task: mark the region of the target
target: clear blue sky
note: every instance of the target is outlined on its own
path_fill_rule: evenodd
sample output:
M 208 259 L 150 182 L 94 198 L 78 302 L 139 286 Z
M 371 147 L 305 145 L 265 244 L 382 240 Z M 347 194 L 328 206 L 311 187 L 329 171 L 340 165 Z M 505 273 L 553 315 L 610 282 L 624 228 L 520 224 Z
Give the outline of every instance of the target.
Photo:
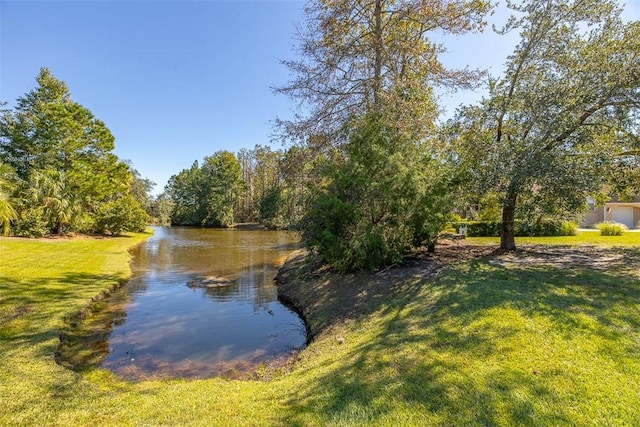
M 0 0 L 0 100 L 13 104 L 16 98 L 33 89 L 39 69 L 44 66 L 69 86 L 72 98 L 90 110 L 107 125 L 116 138 L 116 153 L 120 158 L 130 160 L 142 175 L 156 182 L 155 193 L 161 192 L 169 177 L 206 156 L 220 150 L 236 152 L 241 148 L 251 148 L 256 144 L 270 144 L 271 122 L 275 117 L 290 118 L 294 107 L 285 96 L 275 96 L 269 88 L 287 82 L 288 72 L 279 60 L 292 58 L 295 41 L 295 24 L 302 21 L 303 1 L 254 1 L 86 0 L 64 1 Z M 517 40 L 497 36 L 489 30 L 486 34 L 443 39 L 450 51 L 443 59 L 448 65 L 490 68 L 496 74 Z M 479 93 L 459 93 L 441 100 L 450 113 L 457 104 L 478 100 Z M 625 19 L 640 19 L 640 0 L 627 0 Z M 500 12 L 491 19 L 503 23 L 505 15 Z

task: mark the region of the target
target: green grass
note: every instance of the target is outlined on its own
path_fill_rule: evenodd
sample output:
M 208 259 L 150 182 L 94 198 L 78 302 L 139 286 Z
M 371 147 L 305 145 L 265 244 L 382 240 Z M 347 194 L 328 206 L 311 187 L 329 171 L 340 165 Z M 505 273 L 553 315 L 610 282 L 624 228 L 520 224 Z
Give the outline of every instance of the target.
M 128 384 L 97 368 L 81 374 L 59 367 L 54 361 L 58 330 L 66 318 L 88 305 L 91 298 L 128 276 L 126 248 L 145 238 L 140 234 L 129 238 L 39 241 L 0 238 L 0 425 L 335 425 L 640 425 L 640 254 L 637 248 L 597 249 L 589 253 L 613 258 L 610 269 L 566 268 L 514 262 L 510 256 L 463 261 L 445 268 L 434 280 L 417 268 L 407 269 L 404 276 L 393 270 L 380 274 L 303 276 L 289 288 L 308 304 L 306 314 L 320 332 L 313 344 L 301 354 L 292 372 L 276 375 L 272 381 L 204 380 L 159 380 Z

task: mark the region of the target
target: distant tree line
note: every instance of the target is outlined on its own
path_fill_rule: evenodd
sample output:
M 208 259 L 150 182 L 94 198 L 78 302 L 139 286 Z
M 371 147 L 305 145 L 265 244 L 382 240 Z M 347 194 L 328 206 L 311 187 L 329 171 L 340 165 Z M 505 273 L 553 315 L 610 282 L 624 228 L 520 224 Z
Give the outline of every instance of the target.
M 149 202 L 148 192 L 152 183 L 140 177 L 136 170 L 113 154 L 114 138 L 106 126 L 87 109 L 73 100 L 65 83 L 56 78 L 44 67 L 37 77 L 37 87 L 18 99 L 14 109 L 3 109 L 0 119 L 0 229 L 6 234 L 34 237 L 68 233 L 119 234 L 128 231 L 143 231 L 151 219 L 141 204 Z
M 205 158 L 200 165 L 196 160 L 190 168 L 181 171 L 170 178 L 164 193 L 157 198 L 155 205 L 160 201 L 166 200 L 171 224 L 176 225 L 227 227 L 235 223 L 253 223 L 258 222 L 273 228 L 296 228 L 307 209 L 310 184 L 318 177 L 318 165 L 323 157 L 309 148 L 293 147 L 286 150 L 274 150 L 267 146 L 256 145 L 254 149 L 242 149 L 235 155 L 226 151 L 219 151 Z

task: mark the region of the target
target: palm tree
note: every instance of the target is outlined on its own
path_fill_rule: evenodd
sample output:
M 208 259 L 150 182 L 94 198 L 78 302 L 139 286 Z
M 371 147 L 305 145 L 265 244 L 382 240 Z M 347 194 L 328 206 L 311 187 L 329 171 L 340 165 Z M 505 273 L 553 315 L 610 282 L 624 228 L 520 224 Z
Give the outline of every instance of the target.
M 79 205 L 74 201 L 73 196 L 67 187 L 67 181 L 65 172 L 50 169 L 45 169 L 32 172 L 29 182 L 30 188 L 28 192 L 28 196 L 33 202 L 41 205 L 44 209 L 44 217 L 49 224 L 51 231 L 56 234 L 61 234 L 64 226 L 69 224 L 74 217 L 80 212 Z
M 11 221 L 17 219 L 17 214 L 12 204 L 11 197 L 12 191 L 14 187 L 10 179 L 12 172 L 10 167 L 0 162 L 0 232 L 5 236 L 9 234 L 10 230 Z

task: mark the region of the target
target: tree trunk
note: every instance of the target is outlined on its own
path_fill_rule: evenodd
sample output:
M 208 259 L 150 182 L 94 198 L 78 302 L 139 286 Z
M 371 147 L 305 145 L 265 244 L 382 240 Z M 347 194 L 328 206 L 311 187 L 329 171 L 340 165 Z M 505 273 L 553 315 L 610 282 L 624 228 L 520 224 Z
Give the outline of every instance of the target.
M 500 249 L 511 251 L 516 250 L 514 230 L 514 222 L 516 201 L 517 195 L 509 195 L 503 207 L 502 216 Z
M 383 48 L 382 25 L 382 0 L 375 0 L 374 19 L 375 19 L 374 36 L 374 65 L 373 88 L 374 107 L 376 111 L 379 111 L 380 105 L 380 94 L 382 86 L 382 60 Z

